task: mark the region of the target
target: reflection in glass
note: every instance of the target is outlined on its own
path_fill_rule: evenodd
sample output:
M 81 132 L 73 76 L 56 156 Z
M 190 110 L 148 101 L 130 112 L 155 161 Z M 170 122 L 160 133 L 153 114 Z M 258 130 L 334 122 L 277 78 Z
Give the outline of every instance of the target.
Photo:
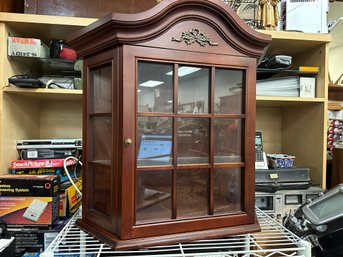
M 243 128 L 241 119 L 217 118 L 215 118 L 214 123 L 214 152 L 215 154 L 214 159 L 216 163 L 223 163 L 238 162 L 242 161 L 243 151 L 242 146 L 242 142 L 244 142 L 242 137 L 244 128 Z
M 156 222 L 171 219 L 172 216 L 171 211 L 171 201 L 172 175 L 171 171 L 142 171 L 137 173 L 136 201 L 136 223 Z
M 219 169 L 214 169 L 214 215 L 220 214 L 224 214 L 229 213 L 238 212 L 242 211 L 242 203 L 241 205 L 242 200 L 241 193 L 242 195 L 241 182 L 241 168 L 223 168 Z
M 90 129 L 89 133 L 93 136 L 88 139 L 93 141 L 88 144 L 90 148 L 88 157 L 90 161 L 97 160 L 110 160 L 112 155 L 111 152 L 111 146 L 110 142 L 112 141 L 112 121 L 111 116 L 107 115 L 106 116 L 92 117 L 90 119 Z
M 217 68 L 215 74 L 215 113 L 226 114 L 242 114 L 242 94 L 243 76 L 244 72 L 240 70 L 227 69 L 223 69 Z
M 173 112 L 173 76 L 167 75 L 167 73 L 173 70 L 173 64 L 168 64 L 155 62 L 139 61 L 138 64 L 138 89 L 137 93 L 138 97 L 138 112 L 165 112 L 169 113 Z
M 89 93 L 91 101 L 90 106 L 90 112 L 97 113 L 108 113 L 112 112 L 112 66 L 109 65 L 102 68 L 96 69 L 90 71 L 90 91 Z
M 209 163 L 209 119 L 205 118 L 178 118 L 177 139 L 177 160 L 178 164 Z
M 193 170 L 177 170 L 177 183 L 176 187 L 177 195 L 177 217 L 179 218 L 196 217 L 208 215 L 209 211 L 209 202 L 208 198 L 209 194 L 209 169 L 197 169 Z
M 89 168 L 88 171 L 90 175 L 90 180 L 92 184 L 92 189 L 91 187 L 92 194 L 89 195 L 91 200 L 90 201 L 90 208 L 103 214 L 109 216 L 111 212 L 110 208 L 111 194 L 111 189 L 113 190 L 111 175 L 111 166 L 107 165 L 89 164 Z
M 178 88 L 178 113 L 208 113 L 209 92 L 210 82 L 210 69 L 201 67 L 180 66 L 178 72 L 179 83 Z
M 138 117 L 138 132 L 137 139 L 138 137 L 137 154 L 137 165 L 140 166 L 168 165 L 172 164 L 172 128 L 173 128 L 172 124 L 173 118 L 169 117 Z

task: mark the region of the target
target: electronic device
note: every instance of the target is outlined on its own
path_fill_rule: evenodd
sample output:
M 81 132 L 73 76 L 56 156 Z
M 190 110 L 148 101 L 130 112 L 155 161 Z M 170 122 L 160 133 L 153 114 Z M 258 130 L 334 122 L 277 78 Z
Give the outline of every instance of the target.
M 310 172 L 309 168 L 304 168 L 293 167 L 291 168 L 278 168 L 266 170 L 264 169 L 256 169 L 255 174 L 255 190 L 263 192 L 274 192 L 278 190 L 301 189 L 306 189 L 310 187 Z
M 284 30 L 293 31 L 298 31 L 310 33 L 328 33 L 327 19 L 327 15 L 329 6 L 328 0 L 313 0 L 309 1 L 299 0 L 283 0 L 281 4 L 281 26 Z
M 82 149 L 82 139 L 31 139 L 27 139 L 25 140 L 17 140 L 16 145 L 17 143 L 17 149 L 74 149 L 74 148 L 78 149 Z
M 78 154 L 79 149 L 72 149 L 25 149 L 21 150 L 20 155 L 21 159 L 25 160 L 44 159 L 54 159 L 65 158 L 71 156 L 77 156 Z
M 48 88 L 58 88 L 71 89 L 75 89 L 74 86 L 74 77 L 66 77 L 48 76 L 44 76 L 39 78 L 39 80 L 43 82 Z
M 47 202 L 40 200 L 36 199 L 35 198 L 27 208 L 23 215 L 24 218 L 37 222 L 38 220 L 45 210 L 48 204 Z
M 289 213 L 284 219 L 284 226 L 300 237 L 306 239 L 312 243 L 312 253 L 315 256 L 335 257 L 339 256 L 343 256 L 343 208 L 343 184 L 340 184 L 318 197 L 301 205 L 294 213 Z
M 262 136 L 262 132 L 260 131 L 256 131 L 255 136 L 255 169 L 268 169 L 268 164 L 266 155 L 263 151 Z
M 9 83 L 19 87 L 30 88 L 41 88 L 45 87 L 45 85 L 41 80 L 37 79 L 22 77 L 12 77 L 10 78 L 9 79 Z
M 323 191 L 323 189 L 319 187 L 311 187 L 307 189 L 295 190 L 279 190 L 273 193 L 259 192 L 255 192 L 255 206 L 263 211 L 280 222 L 282 222 L 282 218 L 286 216 L 289 212 L 293 212 L 300 206 L 304 203 L 319 196 Z
M 168 163 L 171 161 L 172 145 L 172 136 L 168 135 L 143 135 L 140 141 L 137 158 L 140 165 L 155 165 L 159 163 Z
M 278 54 L 278 55 L 267 56 L 265 57 L 264 58 L 259 65 L 258 68 L 275 69 L 287 69 L 291 67 L 292 63 L 292 58 L 291 56 Z

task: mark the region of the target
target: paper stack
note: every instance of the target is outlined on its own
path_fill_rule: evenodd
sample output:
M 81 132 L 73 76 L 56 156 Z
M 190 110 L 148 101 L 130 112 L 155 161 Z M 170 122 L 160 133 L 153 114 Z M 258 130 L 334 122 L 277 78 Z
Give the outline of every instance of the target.
M 256 96 L 272 96 L 291 97 L 315 98 L 315 91 L 316 77 L 307 77 L 291 76 L 286 77 L 281 77 L 262 80 L 258 80 L 256 84 Z
M 257 81 L 256 86 L 256 95 L 259 96 L 280 96 L 295 97 L 299 97 L 300 86 L 299 85 L 299 77 L 295 76 L 291 76 L 293 77 L 284 77 L 274 78 L 262 80 Z

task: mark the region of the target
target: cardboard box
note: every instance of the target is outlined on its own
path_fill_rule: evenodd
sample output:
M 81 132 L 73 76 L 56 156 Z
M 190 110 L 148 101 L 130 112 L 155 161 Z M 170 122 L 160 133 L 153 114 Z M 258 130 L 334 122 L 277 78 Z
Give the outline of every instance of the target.
M 15 254 L 16 257 L 27 256 L 36 256 L 35 253 L 41 253 L 46 250 L 53 240 L 55 239 L 70 220 L 72 217 L 71 215 L 64 219 L 60 219 L 51 229 L 31 228 L 8 228 L 8 232 L 11 236 L 15 238 L 17 242 L 15 246 Z M 65 255 L 60 252 L 59 256 L 72 256 L 71 253 Z M 71 240 L 71 244 L 74 245 L 74 244 Z M 14 256 L 14 255 L 7 255 L 10 256 Z M 86 256 L 85 254 L 81 256 Z
M 77 192 L 74 186 L 70 186 L 66 191 L 66 193 L 68 204 L 69 212 L 73 214 L 74 213 L 78 210 L 81 204 L 81 197 Z M 79 181 L 75 182 L 76 187 L 81 191 L 82 191 L 82 181 Z
M 316 79 L 315 77 L 300 77 L 299 79 L 300 95 L 298 96 L 308 98 L 313 98 L 315 97 Z
M 49 49 L 47 46 L 42 43 L 40 39 L 31 38 L 13 37 L 8 37 L 8 56 L 17 56 L 35 58 L 48 58 L 49 56 Z
M 49 230 L 27 229 L 20 229 L 14 230 L 13 228 L 9 228 L 9 233 L 16 238 L 15 252 L 15 256 L 18 257 L 28 252 L 40 252 L 44 251 L 54 238 L 58 235 L 59 231 L 53 230 Z
M 73 185 L 70 183 L 67 184 L 71 184 L 64 190 L 61 189 L 60 198 L 59 213 L 60 217 L 64 217 L 70 214 L 74 214 L 79 208 L 81 205 L 81 197 L 77 192 Z M 75 182 L 75 184 L 80 191 L 82 191 L 82 180 Z
M 50 227 L 58 221 L 59 197 L 59 176 L 39 175 L 41 176 L 27 175 L 2 175 L 0 178 L 0 219 L 9 226 L 39 226 Z

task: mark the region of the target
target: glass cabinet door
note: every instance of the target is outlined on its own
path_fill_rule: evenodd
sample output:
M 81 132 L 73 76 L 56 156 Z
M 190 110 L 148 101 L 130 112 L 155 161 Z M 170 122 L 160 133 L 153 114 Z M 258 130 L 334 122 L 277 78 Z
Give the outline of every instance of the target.
M 138 60 L 137 65 L 137 137 L 136 154 L 137 158 L 135 175 L 136 189 L 135 207 L 136 212 L 135 219 L 136 224 L 152 223 L 153 222 L 184 219 L 236 213 L 242 213 L 244 204 L 243 186 L 245 129 L 244 98 L 246 70 L 202 65 L 200 66 Z

